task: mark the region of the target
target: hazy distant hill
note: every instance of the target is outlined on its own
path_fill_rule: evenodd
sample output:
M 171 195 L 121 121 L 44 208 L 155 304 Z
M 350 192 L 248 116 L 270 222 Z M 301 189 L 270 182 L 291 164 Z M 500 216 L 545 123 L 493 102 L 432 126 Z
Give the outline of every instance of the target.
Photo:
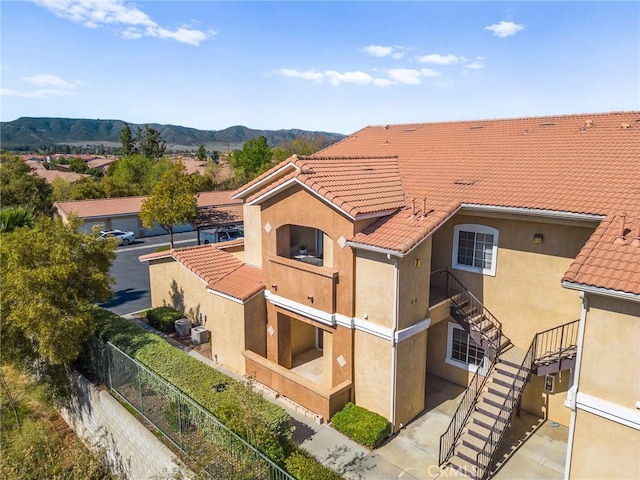
M 1 136 L 1 146 L 6 149 L 27 149 L 31 150 L 59 144 L 73 145 L 102 144 L 106 147 L 116 147 L 120 145 L 120 132 L 125 122 L 118 120 L 104 120 L 57 118 L 42 118 L 22 117 L 10 122 L 0 122 Z M 218 131 L 196 129 L 172 125 L 146 124 L 159 131 L 169 150 L 197 149 L 201 144 L 210 150 L 226 151 L 240 148 L 247 140 L 264 135 L 271 147 L 281 145 L 297 137 L 311 139 L 321 135 L 326 146 L 345 137 L 341 134 L 293 129 L 287 130 L 256 130 L 241 126 L 234 126 Z M 138 126 L 144 130 L 145 124 L 129 124 L 134 135 Z

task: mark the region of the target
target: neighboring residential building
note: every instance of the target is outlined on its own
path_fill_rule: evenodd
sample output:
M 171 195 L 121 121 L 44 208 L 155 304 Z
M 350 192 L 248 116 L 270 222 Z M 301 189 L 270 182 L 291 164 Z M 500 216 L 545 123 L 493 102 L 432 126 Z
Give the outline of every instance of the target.
M 140 196 L 124 197 L 61 202 L 55 202 L 54 207 L 56 214 L 65 219 L 74 214 L 85 222 L 81 228 L 84 231 L 91 231 L 95 225 L 100 229 L 117 229 L 134 232 L 138 238 L 148 236 L 167 234 L 166 230 L 157 225 L 150 229 L 143 227 L 139 214 L 142 203 L 146 197 Z M 197 202 L 201 216 L 192 224 L 179 225 L 174 228 L 175 233 L 195 230 L 200 227 L 242 223 L 243 214 L 241 202 L 230 197 L 231 191 L 213 191 L 197 193 Z
M 570 427 L 570 475 L 575 476 L 609 476 L 607 464 L 617 461 L 619 472 L 639 478 L 640 322 L 640 112 L 367 127 L 310 157 L 291 157 L 238 190 L 233 197 L 244 201 L 244 252 L 227 253 L 213 245 L 149 255 L 153 305 L 171 304 L 178 297 L 185 311 L 206 315 L 214 358 L 328 419 L 349 400 L 389 418 L 395 432 L 425 410 L 427 371 L 468 388 L 463 401 L 441 443 L 441 462 L 482 476 L 492 462 L 510 418 L 520 408 Z M 212 258 L 237 262 L 229 272 L 213 267 Z M 604 437 L 593 444 L 596 430 Z

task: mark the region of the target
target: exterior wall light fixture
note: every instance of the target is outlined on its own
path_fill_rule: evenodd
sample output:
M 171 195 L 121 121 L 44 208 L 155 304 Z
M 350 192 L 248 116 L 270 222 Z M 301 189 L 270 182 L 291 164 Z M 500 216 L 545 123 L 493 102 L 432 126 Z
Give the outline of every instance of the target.
M 535 233 L 533 236 L 533 242 L 537 244 L 539 244 L 543 243 L 544 238 L 542 233 Z

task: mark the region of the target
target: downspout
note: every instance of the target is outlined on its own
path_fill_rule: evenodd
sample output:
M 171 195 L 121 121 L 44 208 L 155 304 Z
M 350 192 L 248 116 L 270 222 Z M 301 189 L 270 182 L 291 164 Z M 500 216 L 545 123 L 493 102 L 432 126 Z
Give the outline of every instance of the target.
M 391 334 L 392 355 L 391 376 L 390 406 L 391 410 L 391 422 L 392 426 L 390 434 L 391 436 L 395 430 L 395 421 L 396 415 L 395 411 L 396 405 L 396 383 L 397 377 L 396 373 L 397 367 L 397 347 L 396 334 L 398 330 L 399 314 L 399 260 L 393 257 L 394 271 L 394 311 L 393 326 Z M 387 258 L 391 260 L 391 255 L 387 253 Z
M 576 364 L 574 372 L 573 384 L 570 390 L 574 388 L 573 397 L 571 403 L 570 426 L 569 425 L 567 452 L 566 456 L 564 472 L 564 479 L 568 480 L 570 471 L 575 431 L 575 425 L 577 414 L 577 398 L 581 365 L 581 361 L 583 350 L 584 335 L 586 326 L 586 320 L 589 307 L 587 295 L 583 292 L 579 292 L 582 299 L 582 306 L 580 318 L 577 343 L 578 347 L 576 358 Z

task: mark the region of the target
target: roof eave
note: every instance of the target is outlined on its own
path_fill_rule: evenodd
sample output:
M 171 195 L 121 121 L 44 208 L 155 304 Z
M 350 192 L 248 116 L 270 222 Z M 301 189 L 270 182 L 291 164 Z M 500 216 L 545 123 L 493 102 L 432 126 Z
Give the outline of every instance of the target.
M 567 280 L 563 280 L 561 285 L 565 288 L 592 294 L 610 297 L 628 301 L 639 302 L 640 304 L 640 294 L 633 293 L 600 287 L 593 286 Z
M 243 199 L 261 188 L 267 183 L 269 183 L 274 180 L 275 177 L 284 173 L 289 169 L 294 170 L 299 169 L 293 162 L 289 161 L 264 178 L 252 184 L 250 182 L 247 187 L 237 191 L 237 192 L 230 197 L 233 199 Z
M 483 204 L 461 203 L 461 209 L 468 211 L 474 211 L 496 213 L 505 213 L 535 216 L 552 218 L 566 220 L 577 220 L 593 222 L 599 222 L 606 217 L 606 215 L 594 214 L 578 213 L 566 211 L 543 209 L 520 207 L 509 207 Z

